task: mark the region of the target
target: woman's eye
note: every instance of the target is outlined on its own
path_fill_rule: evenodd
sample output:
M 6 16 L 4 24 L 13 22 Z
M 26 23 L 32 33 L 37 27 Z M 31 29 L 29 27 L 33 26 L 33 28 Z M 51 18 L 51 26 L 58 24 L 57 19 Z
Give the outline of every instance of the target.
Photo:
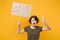
M 31 20 L 34 21 L 36 20 Z

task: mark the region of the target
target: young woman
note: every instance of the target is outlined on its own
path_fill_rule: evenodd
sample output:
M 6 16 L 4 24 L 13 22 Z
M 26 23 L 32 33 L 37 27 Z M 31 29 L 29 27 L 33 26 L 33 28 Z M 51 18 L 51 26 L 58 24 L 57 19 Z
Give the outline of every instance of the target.
M 37 16 L 31 16 L 29 20 L 29 22 L 31 25 L 30 26 L 26 26 L 23 30 L 20 30 L 20 22 L 18 22 L 18 33 L 20 34 L 24 32 L 27 32 L 28 36 L 28 40 L 39 40 L 39 38 L 40 32 L 44 31 L 51 30 L 51 27 L 47 24 L 45 20 L 43 18 L 44 23 L 47 27 L 46 28 L 39 26 L 35 25 L 38 24 L 39 20 Z

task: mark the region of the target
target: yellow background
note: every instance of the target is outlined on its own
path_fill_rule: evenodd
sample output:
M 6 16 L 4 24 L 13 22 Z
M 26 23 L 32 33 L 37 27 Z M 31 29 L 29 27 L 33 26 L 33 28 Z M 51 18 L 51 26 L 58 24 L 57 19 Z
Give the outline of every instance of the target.
M 39 17 L 38 18 L 40 19 L 40 21 L 38 25 L 44 26 L 46 25 L 42 24 L 41 19 L 42 16 L 45 16 L 45 18 L 48 24 L 51 26 L 52 30 L 48 31 L 45 31 L 41 32 L 40 39 L 43 40 L 60 40 L 60 0 L 0 0 L 0 40 L 27 40 L 27 33 L 25 32 L 21 34 L 18 34 L 17 31 L 17 26 L 18 16 L 12 16 L 11 13 L 12 2 L 17 2 L 27 4 L 32 5 L 32 10 L 31 15 L 35 15 Z M 21 21 L 20 19 L 21 25 L 20 29 L 21 28 L 22 30 L 25 26 L 30 25 L 28 21 L 29 18 L 21 17 L 20 16 Z

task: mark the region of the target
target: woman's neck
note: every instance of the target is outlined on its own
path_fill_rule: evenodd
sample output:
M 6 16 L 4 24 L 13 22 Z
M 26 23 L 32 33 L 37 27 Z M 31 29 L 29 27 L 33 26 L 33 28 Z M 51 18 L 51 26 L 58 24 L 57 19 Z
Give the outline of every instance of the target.
M 34 29 L 36 28 L 36 26 L 32 26 L 31 24 L 31 28 Z

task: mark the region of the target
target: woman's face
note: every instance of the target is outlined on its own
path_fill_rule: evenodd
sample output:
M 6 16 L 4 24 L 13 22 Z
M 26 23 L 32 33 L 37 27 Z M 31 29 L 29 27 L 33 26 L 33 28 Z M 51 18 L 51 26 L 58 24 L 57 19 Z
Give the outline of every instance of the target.
M 33 17 L 31 20 L 31 25 L 34 26 L 35 26 L 37 22 Z

